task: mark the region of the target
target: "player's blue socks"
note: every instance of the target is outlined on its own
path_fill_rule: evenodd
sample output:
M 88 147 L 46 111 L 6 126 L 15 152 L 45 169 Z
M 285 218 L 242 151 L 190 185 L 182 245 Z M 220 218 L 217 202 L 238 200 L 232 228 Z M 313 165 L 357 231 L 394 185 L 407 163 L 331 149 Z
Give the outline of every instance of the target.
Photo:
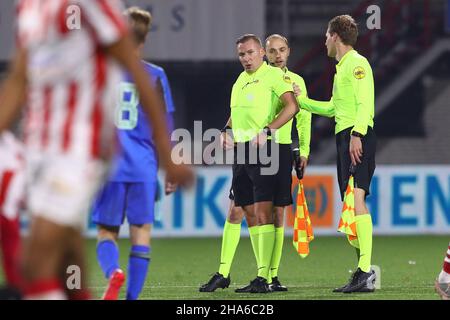
M 151 250 L 149 246 L 133 245 L 130 252 L 128 270 L 128 276 L 127 291 L 126 300 L 137 300 L 145 282 L 149 264 L 150 262 L 150 252 Z
M 113 271 L 119 268 L 119 251 L 117 246 L 115 242 L 111 240 L 108 239 L 100 241 L 97 245 L 97 259 L 104 274 L 107 279 L 109 279 Z

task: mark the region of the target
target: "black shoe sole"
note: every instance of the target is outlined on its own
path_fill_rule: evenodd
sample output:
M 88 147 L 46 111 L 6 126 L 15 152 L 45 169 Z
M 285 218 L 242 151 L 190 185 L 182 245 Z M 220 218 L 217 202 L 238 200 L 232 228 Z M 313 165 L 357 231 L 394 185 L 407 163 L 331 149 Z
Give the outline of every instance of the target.
M 341 293 L 349 286 L 347 285 L 337 288 L 333 289 L 332 292 L 335 293 Z
M 218 286 L 216 287 L 212 290 L 202 290 L 202 288 L 199 288 L 199 292 L 213 292 L 218 289 L 225 289 L 229 287 L 229 284 L 228 284 L 224 286 Z
M 359 293 L 371 293 L 375 292 L 375 289 L 361 289 L 359 290 L 353 291 L 349 291 L 343 292 L 344 294 Z
M 218 289 L 222 289 L 223 290 L 227 288 L 228 288 L 228 286 L 226 287 L 218 287 L 213 290 L 203 290 L 199 289 L 199 292 L 213 292 Z
M 374 289 L 370 289 L 366 287 L 364 285 L 360 287 L 356 287 L 353 289 L 349 289 L 341 291 L 346 294 L 353 293 L 372 293 L 376 290 Z
M 258 293 L 268 293 L 273 292 L 269 289 L 266 291 L 257 291 L 250 289 L 241 290 L 238 288 L 239 289 L 235 289 L 235 293 L 253 293 L 251 294 Z
M 270 288 L 270 292 L 286 292 L 289 290 L 286 288 Z

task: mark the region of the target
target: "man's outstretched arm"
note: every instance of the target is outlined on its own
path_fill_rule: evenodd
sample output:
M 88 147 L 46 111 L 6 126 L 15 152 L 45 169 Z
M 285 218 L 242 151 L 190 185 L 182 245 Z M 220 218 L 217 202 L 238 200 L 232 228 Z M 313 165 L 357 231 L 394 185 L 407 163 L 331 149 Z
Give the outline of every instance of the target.
M 298 100 L 300 107 L 300 108 L 315 114 L 328 117 L 334 117 L 335 115 L 335 111 L 334 104 L 332 99 L 329 101 L 319 101 L 315 100 L 305 97 L 299 97 Z

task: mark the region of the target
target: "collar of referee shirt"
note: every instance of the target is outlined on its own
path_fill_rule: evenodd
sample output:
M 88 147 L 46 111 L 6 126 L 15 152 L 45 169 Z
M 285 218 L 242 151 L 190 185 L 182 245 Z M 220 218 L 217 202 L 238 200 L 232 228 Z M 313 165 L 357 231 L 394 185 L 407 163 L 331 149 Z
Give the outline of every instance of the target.
M 246 71 L 245 71 L 247 76 L 252 77 L 256 77 L 256 76 L 261 74 L 263 71 L 267 69 L 268 65 L 266 61 L 263 61 L 263 62 L 259 68 L 254 71 L 255 72 L 250 73 Z
M 338 63 L 338 64 L 336 65 L 340 67 L 343 63 L 346 58 L 350 55 L 351 55 L 352 52 L 356 52 L 356 53 L 358 52 L 354 49 L 349 50 L 347 53 L 344 54 L 344 55 Z

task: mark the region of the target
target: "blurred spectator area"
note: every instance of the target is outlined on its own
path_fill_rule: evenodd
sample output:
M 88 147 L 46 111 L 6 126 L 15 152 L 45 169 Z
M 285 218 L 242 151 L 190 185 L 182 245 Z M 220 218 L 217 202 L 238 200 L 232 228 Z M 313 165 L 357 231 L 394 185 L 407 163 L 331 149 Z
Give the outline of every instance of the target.
M 379 138 L 377 160 L 379 164 L 400 163 L 450 163 L 450 151 L 447 140 L 450 135 L 448 104 L 450 100 L 450 37 L 445 32 L 444 24 L 447 0 L 375 0 L 371 1 L 339 0 L 266 0 L 266 34 L 281 33 L 289 38 L 292 51 L 288 67 L 304 77 L 311 99 L 326 100 L 330 98 L 336 62 L 326 56 L 325 35 L 328 21 L 336 15 L 350 13 L 359 24 L 360 34 L 356 49 L 368 58 L 374 71 L 376 90 L 376 108 L 375 130 Z M 194 121 L 202 121 L 203 130 L 210 128 L 222 128 L 230 114 L 229 103 L 232 84 L 243 69 L 236 57 L 236 61 L 185 61 L 181 62 L 151 61 L 164 67 L 169 77 L 176 105 L 176 127 L 182 127 L 193 131 Z M 315 116 L 313 122 L 310 164 L 330 164 L 335 162 L 334 122 L 330 119 Z M 381 8 L 381 30 L 367 30 L 366 21 L 369 16 L 366 12 L 367 7 L 374 4 Z M 0 71 L 5 70 L 6 65 L 3 61 L 0 65 Z
M 449 37 L 445 33 L 444 23 L 447 1 L 416 0 L 376 1 L 324 0 L 295 1 L 269 0 L 267 13 L 268 19 L 267 32 L 271 33 L 285 30 L 289 37 L 296 62 L 290 68 L 304 77 L 308 87 L 310 97 L 320 100 L 328 100 L 331 96 L 333 76 L 336 62 L 326 57 L 326 51 L 324 46 L 327 23 L 331 17 L 349 12 L 358 23 L 360 33 L 356 49 L 368 59 L 374 71 L 376 94 L 376 107 L 375 130 L 379 138 L 377 158 L 378 163 L 450 163 L 450 151 L 445 146 L 442 137 L 450 136 L 450 131 L 445 123 L 450 122 L 450 116 L 443 112 L 447 107 L 450 74 L 449 69 Z M 335 162 L 334 133 L 334 124 L 333 120 L 315 116 L 313 124 L 311 161 L 316 164 L 328 164 Z M 366 12 L 369 5 L 377 5 L 381 10 L 381 30 L 369 30 L 366 25 L 366 21 L 369 16 Z
M 445 0 L 393 0 L 365 1 L 343 0 L 267 0 L 266 15 L 266 34 L 279 33 L 286 35 L 290 39 L 291 53 L 289 68 L 303 76 L 306 82 L 310 97 L 324 101 L 331 97 L 332 81 L 336 62 L 327 57 L 324 44 L 327 24 L 331 17 L 341 14 L 349 13 L 357 20 L 360 33 L 356 49 L 370 60 L 374 72 L 376 91 L 376 108 L 375 129 L 379 139 L 377 158 L 379 164 L 400 163 L 450 163 L 450 148 L 446 147 L 446 137 L 450 137 L 450 113 L 446 112 L 448 106 L 450 86 L 450 49 L 444 41 L 450 41 L 444 30 Z M 237 60 L 232 62 L 161 63 L 166 69 L 174 89 L 177 106 L 177 126 L 192 129 L 194 120 L 203 120 L 203 129 L 223 127 L 229 115 L 229 97 L 232 84 L 242 69 Z M 335 163 L 334 120 L 315 116 L 313 122 L 311 149 L 311 164 Z M 366 12 L 368 5 L 378 5 L 381 10 L 381 30 L 369 30 L 366 26 L 366 21 L 369 16 Z

